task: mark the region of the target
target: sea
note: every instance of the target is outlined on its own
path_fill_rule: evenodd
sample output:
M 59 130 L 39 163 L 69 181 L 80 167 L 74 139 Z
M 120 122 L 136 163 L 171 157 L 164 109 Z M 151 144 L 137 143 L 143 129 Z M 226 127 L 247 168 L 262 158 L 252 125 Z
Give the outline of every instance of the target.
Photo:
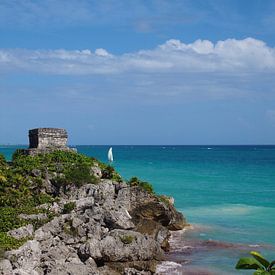
M 275 260 L 275 146 L 217 146 L 213 145 L 201 146 L 128 146 L 112 146 L 114 158 L 113 166 L 117 169 L 125 180 L 135 176 L 152 184 L 156 193 L 171 196 L 175 199 L 175 207 L 184 214 L 190 226 L 181 231 L 171 233 L 171 251 L 165 255 L 165 261 L 158 266 L 158 274 L 199 274 L 203 275 L 234 274 L 253 274 L 250 272 L 236 270 L 235 266 L 239 258 L 249 256 L 250 251 L 258 251 L 271 260 Z M 75 146 L 79 153 L 95 157 L 107 163 L 107 153 L 110 145 L 104 146 Z M 24 146 L 0 146 L 0 152 L 10 159 L 15 149 L 20 148 L 27 148 Z

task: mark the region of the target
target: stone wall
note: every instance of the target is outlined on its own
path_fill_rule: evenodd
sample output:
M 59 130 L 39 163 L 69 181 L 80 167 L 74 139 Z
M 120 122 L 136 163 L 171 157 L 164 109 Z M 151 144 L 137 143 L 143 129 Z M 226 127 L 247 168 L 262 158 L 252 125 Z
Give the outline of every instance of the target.
M 67 145 L 67 140 L 68 136 L 66 131 L 65 129 L 53 128 L 39 128 L 35 129 L 29 130 L 29 148 L 34 148 L 43 149 L 55 147 L 53 148 L 59 148 L 66 147 Z
M 67 145 L 67 141 L 68 137 L 67 133 L 65 129 L 55 128 L 37 128 L 35 129 L 29 130 L 29 149 L 23 149 L 21 150 L 23 154 L 29 155 L 33 155 L 49 153 L 56 150 L 69 151 L 73 151 L 77 152 L 75 148 L 69 148 Z

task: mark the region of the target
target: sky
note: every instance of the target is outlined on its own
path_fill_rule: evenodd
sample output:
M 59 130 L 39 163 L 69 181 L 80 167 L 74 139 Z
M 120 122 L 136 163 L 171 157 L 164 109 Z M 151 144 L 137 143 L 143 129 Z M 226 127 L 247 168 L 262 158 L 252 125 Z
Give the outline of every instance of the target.
M 68 129 L 69 144 L 105 144 L 112 145 L 135 144 L 139 145 L 150 144 L 275 144 L 275 1 L 268 0 L 102 0 L 0 0 L 0 144 L 28 144 L 28 129 L 40 127 L 55 127 Z

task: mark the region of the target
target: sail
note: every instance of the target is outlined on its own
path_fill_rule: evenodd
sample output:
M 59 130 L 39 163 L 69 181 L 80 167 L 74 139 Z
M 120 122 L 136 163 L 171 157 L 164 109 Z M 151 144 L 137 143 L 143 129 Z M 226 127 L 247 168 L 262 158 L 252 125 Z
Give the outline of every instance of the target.
M 112 152 L 112 148 L 111 146 L 108 152 L 108 160 L 111 162 L 113 162 L 113 156 Z

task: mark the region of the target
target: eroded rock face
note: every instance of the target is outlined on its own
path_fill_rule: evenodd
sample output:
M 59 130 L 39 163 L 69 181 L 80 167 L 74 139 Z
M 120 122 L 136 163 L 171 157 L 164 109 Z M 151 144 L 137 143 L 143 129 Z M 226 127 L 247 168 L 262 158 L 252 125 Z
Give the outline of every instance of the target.
M 52 204 L 40 206 L 46 209 L 53 209 L 57 216 L 52 220 L 33 232 L 29 227 L 13 230 L 10 234 L 14 236 L 33 236 L 33 238 L 18 249 L 6 252 L 6 259 L 0 262 L 0 274 L 26 274 L 41 275 L 49 274 L 53 275 L 86 274 L 145 274 L 154 274 L 157 262 L 162 259 L 163 251 L 169 248 L 168 239 L 170 235 L 169 230 L 181 229 L 187 224 L 182 214 L 178 213 L 172 204 L 162 202 L 157 196 L 148 193 L 138 186 L 131 187 L 124 183 L 111 182 L 111 180 L 101 179 L 98 185 L 87 184 L 78 189 L 72 189 L 57 202 Z M 75 202 L 75 207 L 70 214 L 62 214 L 63 206 L 69 202 Z M 27 219 L 35 218 L 28 215 Z

